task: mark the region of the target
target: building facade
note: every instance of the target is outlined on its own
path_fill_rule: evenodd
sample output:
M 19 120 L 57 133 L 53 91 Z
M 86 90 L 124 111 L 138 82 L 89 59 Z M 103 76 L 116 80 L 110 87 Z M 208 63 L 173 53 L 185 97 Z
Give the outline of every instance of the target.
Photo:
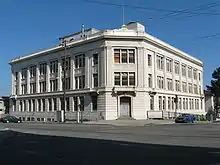
M 82 28 L 80 32 L 61 38 L 66 43 L 66 49 L 61 45 L 42 51 L 14 59 L 10 62 L 12 73 L 12 93 L 11 97 L 10 112 L 15 115 L 19 116 L 24 120 L 49 121 L 56 120 L 56 111 L 65 109 L 65 115 L 67 120 L 76 120 L 77 115 L 77 111 L 81 111 L 81 117 L 88 120 L 114 120 L 123 117 L 138 119 L 165 117 L 173 113 L 182 113 L 205 114 L 203 91 L 203 62 L 146 33 L 143 25 L 137 22 L 131 22 L 119 29 L 107 30 L 100 31 L 95 29 L 86 29 Z
M 9 112 L 9 97 L 5 96 L 1 96 L 0 99 L 0 117 L 4 114 L 10 113 Z

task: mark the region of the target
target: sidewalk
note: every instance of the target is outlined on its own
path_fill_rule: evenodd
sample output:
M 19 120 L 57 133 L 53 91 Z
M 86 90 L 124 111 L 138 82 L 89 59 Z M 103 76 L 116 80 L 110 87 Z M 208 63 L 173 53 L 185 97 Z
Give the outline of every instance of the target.
M 99 121 L 94 121 L 84 122 L 84 124 L 96 124 L 106 125 L 123 126 L 137 126 L 154 125 L 159 125 L 172 124 L 176 123 L 172 120 L 101 120 Z

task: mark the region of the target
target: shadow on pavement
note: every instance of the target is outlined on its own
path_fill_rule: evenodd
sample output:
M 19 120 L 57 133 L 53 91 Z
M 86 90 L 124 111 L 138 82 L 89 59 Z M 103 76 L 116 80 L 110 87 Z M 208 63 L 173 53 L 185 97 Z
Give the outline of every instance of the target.
M 37 135 L 14 132 L 4 132 L 14 134 L 0 143 L 0 157 L 1 165 L 36 164 L 67 165 L 107 165 L 142 165 L 146 164 L 151 165 L 162 165 L 160 164 L 175 165 L 201 165 L 206 164 L 208 165 L 220 163 L 220 149 L 214 148 L 185 147 L 148 144 L 133 143 L 105 140 L 87 139 L 79 138 L 61 137 Z

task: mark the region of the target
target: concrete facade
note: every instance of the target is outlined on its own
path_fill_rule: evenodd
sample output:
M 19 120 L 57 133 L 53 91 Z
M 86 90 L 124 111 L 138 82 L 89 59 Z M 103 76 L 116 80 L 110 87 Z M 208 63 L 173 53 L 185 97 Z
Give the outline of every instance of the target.
M 182 113 L 205 114 L 203 91 L 203 62 L 146 33 L 144 26 L 136 22 L 131 22 L 125 27 L 119 29 L 99 31 L 95 29 L 88 29 L 62 38 L 67 44 L 66 56 L 64 60 L 64 48 L 59 46 L 15 59 L 10 62 L 12 73 L 12 91 L 10 109 L 10 113 L 21 117 L 26 120 L 48 121 L 56 120 L 56 111 L 63 109 L 63 87 L 65 81 L 66 93 L 66 119 L 75 120 L 77 116 L 77 111 L 80 111 L 83 119 L 92 120 L 113 120 L 123 117 L 131 117 L 135 119 L 142 119 L 153 118 L 162 115 L 162 117 L 167 116 L 175 112 Z M 63 61 L 66 61 L 66 79 L 62 81 L 63 77 Z

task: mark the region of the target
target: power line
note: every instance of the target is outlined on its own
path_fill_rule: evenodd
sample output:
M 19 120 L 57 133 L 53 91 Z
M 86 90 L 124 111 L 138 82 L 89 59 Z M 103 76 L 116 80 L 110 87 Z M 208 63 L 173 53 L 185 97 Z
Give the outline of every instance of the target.
M 183 9 L 179 11 L 181 12 L 174 13 L 170 13 L 166 14 L 159 18 L 159 19 L 163 19 L 169 17 L 167 18 L 171 18 L 182 14 L 186 14 L 185 12 L 192 10 L 195 8 L 197 8 L 196 11 L 199 11 L 205 9 L 211 8 L 219 5 L 220 1 L 215 1 L 215 2 L 204 4 L 191 8 Z M 199 15 L 198 13 L 197 15 Z
M 123 6 L 129 8 L 133 8 L 146 10 L 155 11 L 162 12 L 177 13 L 181 13 L 194 14 L 209 15 L 216 16 L 220 16 L 220 13 L 209 13 L 203 12 L 205 13 L 199 12 L 192 12 L 177 10 L 171 10 L 159 8 L 147 7 L 138 6 L 132 5 L 123 5 L 114 3 L 104 2 L 89 0 L 83 0 L 86 2 L 90 3 L 94 3 L 104 5 L 114 6 L 121 7 Z
M 199 37 L 193 40 L 193 41 L 197 41 L 211 38 L 215 37 L 220 36 L 220 33 L 216 33 L 216 34 L 209 35 L 201 37 Z

